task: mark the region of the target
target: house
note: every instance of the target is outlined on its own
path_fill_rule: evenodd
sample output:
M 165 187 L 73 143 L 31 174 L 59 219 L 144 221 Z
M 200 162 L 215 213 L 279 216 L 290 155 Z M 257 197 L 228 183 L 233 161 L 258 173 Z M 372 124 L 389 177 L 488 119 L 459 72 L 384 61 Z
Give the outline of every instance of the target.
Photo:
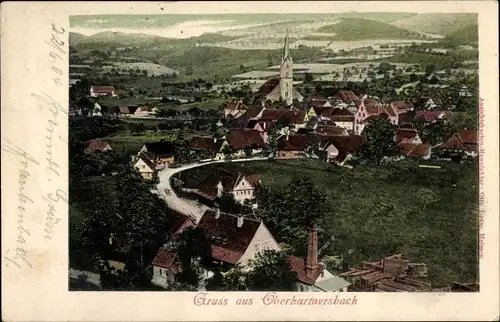
M 424 109 L 431 110 L 439 108 L 443 106 L 443 104 L 442 100 L 438 97 L 422 97 L 416 102 L 415 103 L 415 107 L 422 109 Z
M 459 133 L 454 134 L 445 142 L 438 147 L 439 151 L 443 154 L 453 156 L 461 156 L 476 157 L 478 154 L 478 148 L 477 131 L 469 130 L 464 130 Z
M 357 153 L 360 149 L 365 139 L 361 136 L 355 135 L 350 135 L 348 136 L 340 136 L 330 137 L 322 144 L 321 149 L 323 153 L 326 162 L 333 162 L 341 166 L 353 158 L 353 155 Z
M 266 250 L 280 250 L 280 247 L 263 222 L 252 216 L 241 216 L 223 213 L 209 209 L 204 213 L 197 226 L 203 230 L 206 239 L 209 243 L 211 259 L 208 268 L 211 266 L 221 266 L 230 267 L 236 264 L 245 266 L 261 251 Z
M 426 160 L 430 159 L 431 155 L 431 145 L 427 144 L 419 143 L 413 143 L 409 142 L 405 143 L 402 142 L 397 145 L 399 155 L 407 157 L 418 158 Z
M 407 113 L 408 111 L 412 111 L 414 108 L 413 104 L 408 102 L 402 101 L 394 101 L 390 103 L 392 109 L 396 111 L 399 114 Z
M 112 149 L 110 145 L 106 142 L 98 140 L 91 140 L 88 144 L 84 151 L 85 154 L 90 154 L 94 153 L 98 151 L 103 152 L 112 151 Z
M 289 256 L 288 263 L 290 264 L 291 270 L 297 274 L 296 291 L 303 292 L 347 292 L 350 283 L 343 278 L 332 274 L 326 268 L 325 263 L 318 262 L 317 231 L 317 227 L 314 225 L 308 228 L 309 234 L 307 253 L 305 258 L 294 256 Z
M 228 118 L 235 119 L 240 117 L 249 109 L 246 105 L 245 106 L 241 100 L 233 100 L 233 101 L 227 104 L 224 108 L 224 116 L 227 120 Z
M 312 107 L 324 108 L 333 107 L 331 103 L 325 98 L 317 97 L 316 97 L 312 99 L 309 105 Z
M 140 150 L 138 154 L 139 155 L 144 152 L 146 152 L 152 157 L 151 161 L 156 164 L 161 166 L 164 165 L 168 165 L 174 163 L 175 144 L 173 143 L 162 140 L 157 142 L 146 143 Z
M 177 249 L 168 247 L 169 246 L 164 246 L 159 249 L 152 262 L 153 272 L 153 276 L 151 281 L 154 285 L 166 288 L 170 285 L 175 282 L 175 278 L 178 273 L 182 271 L 182 267 L 178 257 L 178 253 Z
M 152 114 L 152 108 L 146 105 L 142 105 L 137 108 L 133 114 L 137 116 L 148 116 Z
M 288 119 L 289 123 L 293 124 L 296 129 L 301 128 L 306 126 L 306 124 L 309 120 L 309 115 L 304 111 L 300 110 L 289 109 L 283 108 L 279 109 L 269 108 L 262 108 L 260 112 L 252 119 L 262 121 L 270 121 L 274 123 L 278 122 L 279 119 L 282 118 Z
M 419 144 L 423 143 L 419 136 L 416 128 L 397 128 L 395 132 L 395 137 L 394 139 L 397 144 L 402 143 Z
M 222 143 L 221 141 L 211 137 L 205 137 L 195 136 L 191 138 L 189 145 L 190 149 L 191 149 L 195 151 L 204 152 L 204 154 L 211 155 L 213 158 L 219 150 Z
M 336 93 L 332 98 L 333 104 L 336 107 L 341 108 L 345 108 L 351 105 L 354 101 L 359 100 L 358 96 L 355 95 L 352 91 L 342 90 Z
M 452 115 L 452 112 L 448 111 L 444 111 L 432 110 L 433 111 L 418 110 L 415 114 L 415 118 L 423 118 L 425 122 L 429 123 L 433 123 L 439 120 L 443 120 L 446 121 L 450 119 Z
M 330 118 L 329 116 L 330 121 L 334 122 L 336 126 L 352 131 L 354 130 L 355 119 L 355 115 L 350 111 L 346 108 L 335 108 L 331 111 Z
M 269 100 L 273 102 L 281 100 L 288 106 L 292 105 L 294 99 L 303 102 L 303 97 L 293 85 L 293 62 L 289 46 L 288 30 L 286 34 L 284 46 L 282 54 L 282 59 L 280 67 L 280 74 L 279 78 L 270 79 L 261 86 L 257 92 L 258 96 L 265 100 Z
M 288 134 L 281 137 L 278 141 L 276 155 L 275 154 L 276 159 L 292 159 L 303 158 L 314 153 L 314 150 L 318 147 L 319 143 L 319 136 L 312 134 L 306 135 L 302 134 L 288 135 Z
M 249 130 L 232 130 L 224 137 L 218 153 L 217 152 L 216 158 L 221 159 L 228 157 L 243 157 L 248 154 L 253 155 L 261 153 L 264 147 L 264 141 L 262 136 L 259 131 Z
M 129 115 L 133 114 L 128 107 L 124 106 L 120 106 L 122 107 L 119 107 L 119 114 L 122 116 L 129 116 Z
M 90 97 L 110 96 L 115 97 L 116 97 L 116 95 L 114 87 L 110 86 L 91 86 L 90 93 Z
M 172 284 L 175 280 L 176 274 L 182 271 L 182 266 L 179 259 L 177 249 L 179 237 L 186 228 L 194 228 L 196 225 L 195 221 L 189 217 L 173 211 L 173 216 L 170 217 L 169 228 L 166 233 L 166 241 L 158 250 L 152 262 L 153 274 L 151 282 L 156 285 L 165 288 Z
M 399 121 L 398 118 L 398 113 L 389 105 L 383 105 L 378 101 L 374 99 L 366 98 L 366 96 L 360 100 L 355 102 L 358 107 L 358 109 L 355 115 L 355 124 L 354 133 L 358 135 L 362 133 L 365 127 L 372 118 L 379 115 L 385 115 L 388 119 L 391 124 L 397 125 Z
M 244 174 L 220 169 L 214 171 L 204 180 L 199 185 L 194 191 L 198 195 L 210 201 L 214 201 L 217 198 L 221 198 L 224 193 L 231 194 L 237 202 L 243 203 L 247 200 L 252 200 L 255 196 L 255 190 L 261 183 L 260 176 L 257 174 Z
M 351 284 L 350 291 L 398 292 L 427 292 L 431 291 L 431 284 L 427 278 L 427 266 L 423 263 L 412 263 L 401 254 L 393 254 L 395 255 L 385 257 L 380 260 L 371 262 L 367 261 L 363 261 L 360 268 L 350 270 L 339 275 L 345 277 Z
M 102 109 L 101 107 L 98 103 L 94 103 L 94 107 L 91 113 L 92 116 L 102 116 Z
M 134 167 L 140 174 L 144 179 L 149 180 L 154 180 L 156 177 L 156 164 L 152 161 L 155 157 L 153 156 L 147 152 L 141 152 L 135 161 L 133 165 L 133 169 Z
M 349 135 L 349 133 L 347 129 L 341 127 L 333 126 L 327 126 L 317 125 L 315 132 L 316 133 L 323 136 L 345 136 Z
M 469 98 L 473 96 L 471 92 L 466 85 L 462 85 L 462 86 L 459 92 L 459 96 L 465 98 Z

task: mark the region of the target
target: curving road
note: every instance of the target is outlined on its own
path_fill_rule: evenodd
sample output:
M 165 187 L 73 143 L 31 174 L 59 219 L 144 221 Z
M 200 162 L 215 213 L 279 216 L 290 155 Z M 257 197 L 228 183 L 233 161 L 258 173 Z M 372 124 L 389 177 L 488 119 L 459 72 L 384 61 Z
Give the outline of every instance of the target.
M 207 162 L 190 164 L 177 168 L 170 168 L 166 167 L 158 172 L 159 182 L 157 186 L 158 193 L 161 198 L 165 200 L 170 208 L 178 212 L 196 219 L 196 223 L 200 220 L 203 214 L 208 207 L 194 200 L 190 200 L 182 198 L 176 195 L 171 186 L 170 182 L 173 175 L 185 170 L 215 163 L 225 163 L 259 161 L 268 160 L 270 157 L 254 157 L 252 158 L 224 160 L 215 160 Z M 169 191 L 168 195 L 165 191 Z

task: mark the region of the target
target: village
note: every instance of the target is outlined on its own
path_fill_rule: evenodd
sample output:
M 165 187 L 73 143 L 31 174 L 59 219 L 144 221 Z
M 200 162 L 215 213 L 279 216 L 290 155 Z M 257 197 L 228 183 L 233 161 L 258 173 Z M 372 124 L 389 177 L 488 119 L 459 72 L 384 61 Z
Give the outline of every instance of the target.
M 394 91 L 346 86 L 330 93 L 323 88 L 336 79 L 345 85 L 359 73 L 367 74 L 370 67 L 354 66 L 339 72 L 330 70 L 314 78 L 314 63 L 306 67 L 295 64 L 287 30 L 282 47 L 281 62 L 264 73 L 242 75 L 248 81 L 231 89 L 231 83 L 219 86 L 199 81 L 191 84 L 192 97 L 174 96 L 132 98 L 132 94 L 108 84 L 77 83 L 80 99 L 70 109 L 70 121 L 83 127 L 80 135 L 70 145 L 70 179 L 85 187 L 75 191 L 79 214 L 93 203 L 106 207 L 75 226 L 80 236 L 73 245 L 85 244 L 85 249 L 100 249 L 89 258 L 77 259 L 73 274 L 99 281 L 92 285 L 107 289 L 123 289 L 134 284 L 134 290 L 283 290 L 303 292 L 389 292 L 478 291 L 478 278 L 472 278 L 467 264 L 460 265 L 464 278 L 435 284 L 436 265 L 427 263 L 424 255 L 413 258 L 401 251 L 405 246 L 383 246 L 386 252 L 362 250 L 363 258 L 357 257 L 346 233 L 332 232 L 337 223 L 328 217 L 335 207 L 314 178 L 294 177 L 270 187 L 265 178 L 273 165 L 281 170 L 273 180 L 278 181 L 291 166 L 298 173 L 323 172 L 326 179 L 332 173 L 340 179 L 326 184 L 344 186 L 361 171 L 371 171 L 374 182 L 388 168 L 415 174 L 415 191 L 408 185 L 408 192 L 423 203 L 416 207 L 425 217 L 439 200 L 437 189 L 449 190 L 462 184 L 455 175 L 448 180 L 447 168 L 476 166 L 478 156 L 478 129 L 468 109 L 479 101 L 475 73 L 455 75 L 448 70 L 429 68 L 420 80 L 427 79 L 425 92 L 421 84 L 405 88 L 418 94 L 413 100 L 405 99 Z M 406 219 L 403 224 L 391 219 L 394 207 L 385 204 L 389 198 L 383 192 L 368 208 L 381 210 L 370 219 L 361 209 L 351 213 L 366 217 L 364 232 L 369 231 L 368 219 L 387 228 L 402 225 L 418 230 L 417 219 Z M 415 73 L 411 66 L 386 66 L 382 63 L 371 68 L 386 71 L 377 75 L 388 83 L 406 70 Z M 114 134 L 124 121 L 127 125 L 135 148 L 124 147 Z M 215 109 L 199 109 L 196 104 L 203 92 L 218 98 Z M 117 104 L 117 98 L 124 95 L 136 103 Z M 437 177 L 435 186 L 424 187 L 427 177 Z M 432 87 L 446 77 L 453 80 L 444 87 Z M 82 267 L 99 267 L 99 277 Z M 85 193 L 97 196 L 87 201 Z M 358 77 L 368 83 L 371 76 Z M 317 82 L 304 86 L 313 77 Z M 303 78 L 297 82 L 297 69 Z M 96 127 L 85 122 L 99 122 Z M 344 238 L 346 247 L 339 246 Z M 445 173 L 441 183 L 439 173 Z M 460 225 L 471 226 L 464 220 Z

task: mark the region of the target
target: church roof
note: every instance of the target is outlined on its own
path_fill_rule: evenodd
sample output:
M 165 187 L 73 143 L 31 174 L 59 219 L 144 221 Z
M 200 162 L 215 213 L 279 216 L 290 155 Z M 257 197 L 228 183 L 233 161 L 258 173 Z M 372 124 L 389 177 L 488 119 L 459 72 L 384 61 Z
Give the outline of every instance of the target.
M 270 79 L 267 81 L 259 88 L 258 93 L 259 96 L 266 96 L 268 95 L 279 85 L 280 81 L 278 78 L 272 78 L 274 79 Z
M 284 61 L 289 57 L 290 57 L 289 45 L 289 41 L 288 30 L 287 28 L 286 32 L 284 48 L 283 47 L 282 61 Z

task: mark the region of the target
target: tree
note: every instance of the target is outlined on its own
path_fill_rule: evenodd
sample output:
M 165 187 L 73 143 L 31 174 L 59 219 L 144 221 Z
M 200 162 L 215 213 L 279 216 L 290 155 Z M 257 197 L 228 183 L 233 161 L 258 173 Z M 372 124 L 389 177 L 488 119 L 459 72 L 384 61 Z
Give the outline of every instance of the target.
M 426 66 L 425 71 L 426 75 L 428 75 L 432 74 L 435 70 L 436 69 L 435 65 L 431 64 L 430 64 Z
M 256 191 L 256 201 L 259 206 L 256 210 L 256 214 L 265 221 L 272 233 L 280 242 L 284 242 L 296 249 L 302 249 L 307 243 L 307 232 L 304 228 L 309 226 L 314 223 L 321 226 L 325 217 L 331 213 L 333 209 L 331 204 L 324 192 L 317 188 L 309 178 L 301 178 L 299 177 L 292 180 L 286 187 L 281 188 L 271 187 L 273 188 L 259 187 Z
M 225 272 L 216 271 L 213 277 L 208 280 L 206 286 L 207 290 L 212 291 L 247 291 L 246 283 L 247 285 L 247 274 L 238 263 L 234 267 Z
M 304 83 L 312 83 L 313 79 L 313 75 L 310 73 L 305 73 L 304 78 Z
M 178 249 L 179 259 L 182 266 L 182 270 L 177 277 L 177 281 L 189 287 L 197 288 L 201 280 L 201 268 L 199 262 L 205 259 L 209 256 L 209 244 L 205 237 L 203 230 L 199 228 L 188 228 L 181 233 Z
M 251 269 L 247 279 L 247 286 L 252 291 L 294 291 L 295 289 L 297 274 L 291 270 L 291 267 L 288 261 L 288 255 L 284 252 L 272 250 L 265 250 L 262 252 L 258 253 L 254 259 L 250 261 Z
M 392 155 L 396 153 L 396 144 L 394 140 L 395 134 L 395 128 L 386 117 L 379 115 L 372 119 L 366 127 L 364 131 L 365 133 L 365 141 L 361 148 L 361 154 L 364 158 L 375 161 L 376 164 L 380 164 L 382 160 L 383 156 Z
M 425 211 L 428 205 L 429 205 L 439 200 L 436 194 L 433 190 L 426 188 L 421 188 L 417 191 L 416 196 L 420 201 L 421 202 L 423 207 L 423 211 Z

